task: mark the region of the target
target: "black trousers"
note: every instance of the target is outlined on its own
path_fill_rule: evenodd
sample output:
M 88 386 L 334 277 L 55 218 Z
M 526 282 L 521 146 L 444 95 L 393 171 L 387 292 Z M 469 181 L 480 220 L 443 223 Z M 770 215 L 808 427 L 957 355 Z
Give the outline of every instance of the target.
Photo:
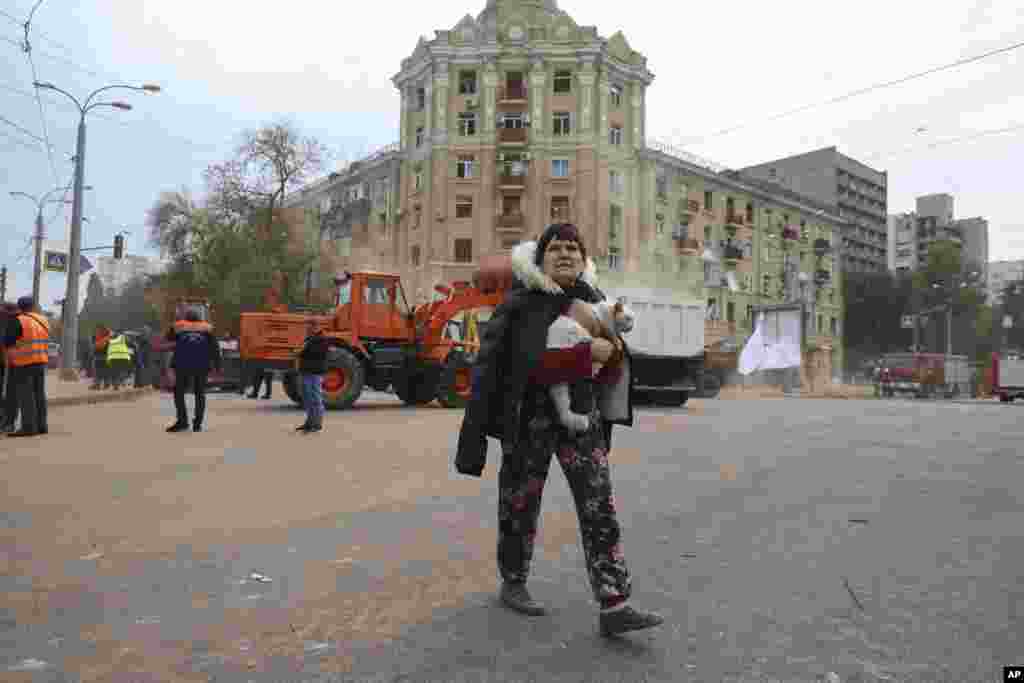
M 261 386 L 264 382 L 266 386 L 265 396 L 269 397 L 271 394 L 273 378 L 273 373 L 256 373 L 251 377 L 252 385 L 251 395 L 255 396 L 258 395 Z
M 45 391 L 45 374 L 47 366 L 42 364 L 12 368 L 12 377 L 18 409 L 21 413 L 21 430 L 34 433 L 44 432 L 48 431 L 48 424 L 47 403 Z
M 13 375 L 13 370 L 5 367 L 0 368 L 0 381 L 6 382 L 3 404 L 0 408 L 0 425 L 13 425 L 17 418 L 19 412 L 15 382 Z
M 184 425 L 189 423 L 185 397 L 185 393 L 191 388 L 194 394 L 195 402 L 195 413 L 193 425 L 202 425 L 205 416 L 207 379 L 208 375 L 207 371 L 175 371 L 176 380 L 174 391 L 174 400 L 177 413 L 177 423 Z

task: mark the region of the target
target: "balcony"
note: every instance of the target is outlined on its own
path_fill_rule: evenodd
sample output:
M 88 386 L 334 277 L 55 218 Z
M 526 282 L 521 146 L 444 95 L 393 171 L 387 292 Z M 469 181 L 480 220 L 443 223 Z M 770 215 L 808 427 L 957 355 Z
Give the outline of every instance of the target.
M 498 215 L 497 225 L 499 232 L 521 232 L 524 226 L 525 220 L 524 215 L 520 212 L 511 212 Z
M 518 103 L 527 101 L 527 89 L 525 85 L 519 84 L 514 85 L 507 85 L 499 88 L 497 94 L 498 101 L 504 103 Z
M 520 189 L 526 187 L 528 167 L 524 162 L 519 162 L 515 163 L 498 163 L 498 184 L 501 189 Z
M 698 214 L 700 211 L 700 203 L 695 200 L 687 200 L 685 206 L 685 211 L 690 214 Z
M 527 130 L 525 127 L 515 128 L 509 128 L 503 127 L 498 129 L 498 142 L 501 144 L 511 144 L 522 145 L 527 143 Z
M 701 245 L 700 240 L 685 238 L 676 240 L 677 247 L 682 252 L 688 255 L 694 254 L 700 251 Z
M 745 223 L 745 219 L 743 215 L 734 213 L 732 214 L 727 214 L 725 222 L 727 227 L 742 227 Z

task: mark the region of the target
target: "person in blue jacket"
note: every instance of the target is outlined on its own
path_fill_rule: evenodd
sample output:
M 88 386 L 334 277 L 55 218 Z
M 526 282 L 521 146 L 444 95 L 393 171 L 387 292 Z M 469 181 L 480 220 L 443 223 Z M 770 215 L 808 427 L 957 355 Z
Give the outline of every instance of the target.
M 222 359 L 219 344 L 212 334 L 211 324 L 201 320 L 199 314 L 193 309 L 186 312 L 185 319 L 176 321 L 173 328 L 168 332 L 167 339 L 175 343 L 171 366 L 175 372 L 174 400 L 177 413 L 177 421 L 165 431 L 172 432 L 188 431 L 189 425 L 188 415 L 185 400 L 185 393 L 191 386 L 195 399 L 195 415 L 191 426 L 194 432 L 201 432 L 205 415 L 207 378 L 211 370 L 221 371 Z

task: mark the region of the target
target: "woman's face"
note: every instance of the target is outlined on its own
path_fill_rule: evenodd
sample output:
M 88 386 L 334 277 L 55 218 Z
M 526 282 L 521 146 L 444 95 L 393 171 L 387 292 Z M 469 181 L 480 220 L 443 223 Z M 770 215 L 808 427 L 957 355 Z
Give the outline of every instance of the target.
M 542 271 L 558 284 L 564 287 L 571 286 L 581 274 L 583 269 L 583 259 L 578 243 L 571 240 L 564 241 L 556 238 L 549 242 L 543 257 L 542 266 Z

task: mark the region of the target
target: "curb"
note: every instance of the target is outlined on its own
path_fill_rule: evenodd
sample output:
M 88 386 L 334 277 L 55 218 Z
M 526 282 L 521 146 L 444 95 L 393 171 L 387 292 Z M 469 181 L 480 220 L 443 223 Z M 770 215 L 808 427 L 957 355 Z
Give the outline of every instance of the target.
M 141 388 L 134 388 L 117 391 L 92 392 L 88 395 L 47 399 L 47 408 L 75 406 L 113 402 L 124 402 L 136 400 L 153 391 L 149 386 Z

